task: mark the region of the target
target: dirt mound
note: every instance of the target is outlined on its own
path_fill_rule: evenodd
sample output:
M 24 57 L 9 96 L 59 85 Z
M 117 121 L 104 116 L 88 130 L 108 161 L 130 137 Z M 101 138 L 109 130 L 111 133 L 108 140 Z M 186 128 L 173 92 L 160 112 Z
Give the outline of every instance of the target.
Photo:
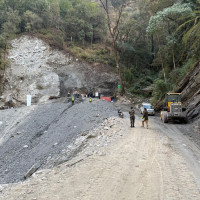
M 90 104 L 87 98 L 83 103 L 76 104 L 72 107 L 71 103 L 60 102 L 16 109 L 0 110 L 0 161 L 1 165 L 0 170 L 0 184 L 4 183 L 17 182 L 24 179 L 27 174 L 34 166 L 38 166 L 37 169 L 42 168 L 49 168 L 71 159 L 74 156 L 82 149 L 82 143 L 73 145 L 77 138 L 81 136 L 83 132 L 86 132 L 98 126 L 105 118 L 117 115 L 117 112 L 113 104 L 101 100 L 95 99 Z

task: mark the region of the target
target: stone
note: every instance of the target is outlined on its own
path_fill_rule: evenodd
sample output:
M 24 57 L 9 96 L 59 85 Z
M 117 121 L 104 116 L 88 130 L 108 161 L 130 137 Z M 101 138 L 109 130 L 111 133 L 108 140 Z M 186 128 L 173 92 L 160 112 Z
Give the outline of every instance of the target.
M 87 135 L 87 132 L 81 132 L 83 133 L 80 135 L 85 136 Z
M 14 107 L 15 107 L 16 103 L 16 100 L 13 99 L 13 95 L 10 93 L 6 98 L 5 102 L 5 106 Z
M 97 137 L 97 134 L 95 133 L 91 133 L 93 134 L 89 134 L 87 137 L 87 139 L 93 138 Z
M 105 130 L 109 130 L 109 127 L 105 126 L 104 129 Z
M 3 192 L 4 187 L 0 185 L 0 192 Z
M 59 144 L 57 143 L 56 143 L 52 146 L 57 146 Z
M 24 178 L 26 179 L 32 175 L 34 173 L 40 168 L 40 164 L 38 163 L 37 163 L 33 165 L 28 171 L 25 175 Z

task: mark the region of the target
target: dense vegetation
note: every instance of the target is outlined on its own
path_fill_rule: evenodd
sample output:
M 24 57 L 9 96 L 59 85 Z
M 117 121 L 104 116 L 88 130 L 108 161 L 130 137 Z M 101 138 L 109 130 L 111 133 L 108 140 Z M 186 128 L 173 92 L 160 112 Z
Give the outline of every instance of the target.
M 117 1 L 113 0 L 109 0 L 109 7 L 113 21 L 119 10 L 123 7 L 123 12 L 118 27 L 117 48 L 119 53 L 120 63 L 120 67 L 122 71 L 122 76 L 126 87 L 132 93 L 138 95 L 145 94 L 141 89 L 154 84 L 153 96 L 155 101 L 162 97 L 165 92 L 173 90 L 180 81 L 199 59 L 200 55 L 200 0 L 159 0 L 155 1 L 151 0 L 141 0 L 135 1 L 121 0 Z M 98 4 L 98 0 L 95 1 L 89 0 L 0 0 L 0 69 L 4 69 L 9 63 L 5 60 L 8 47 L 8 41 L 13 38 L 23 33 L 34 34 L 47 40 L 50 44 L 62 49 L 70 51 L 89 62 L 98 62 L 115 66 L 110 35 L 108 29 L 106 15 L 102 7 Z

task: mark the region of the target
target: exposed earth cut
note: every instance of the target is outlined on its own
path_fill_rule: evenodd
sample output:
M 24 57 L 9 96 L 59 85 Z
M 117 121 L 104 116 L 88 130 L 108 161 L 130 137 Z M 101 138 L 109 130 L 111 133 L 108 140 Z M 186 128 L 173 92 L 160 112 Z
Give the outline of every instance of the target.
M 37 164 L 38 168 L 45 168 L 52 167 L 71 159 L 73 157 L 83 148 L 82 143 L 79 144 L 76 140 L 77 144 L 78 145 L 72 146 L 76 139 L 87 133 L 87 131 L 99 126 L 102 121 L 108 117 L 112 116 L 116 116 L 117 112 L 112 104 L 97 99 L 95 105 L 85 100 L 86 102 L 77 104 L 77 99 L 74 106 L 67 102 L 65 98 L 57 99 L 58 102 L 34 106 L 15 109 L 2 110 L 0 116 L 0 184 L 4 183 L 17 182 L 23 180 L 29 170 Z
M 95 66 L 82 62 L 68 54 L 57 50 L 51 49 L 50 46 L 40 39 L 28 36 L 23 36 L 10 42 L 12 49 L 9 52 L 8 58 L 11 66 L 6 69 L 5 90 L 3 94 L 3 98 L 12 97 L 20 102 L 26 102 L 26 95 L 32 95 L 32 102 L 44 102 L 51 96 L 66 96 L 68 92 L 72 92 L 77 89 L 83 93 L 97 91 L 105 95 L 113 95 L 118 81 L 116 74 L 111 73 L 109 67 L 103 66 L 101 65 Z
M 200 62 L 198 62 L 191 71 L 182 81 L 179 85 L 176 91 L 177 92 L 181 92 L 182 94 L 182 99 L 185 105 L 188 109 L 188 114 L 191 119 L 200 118 Z

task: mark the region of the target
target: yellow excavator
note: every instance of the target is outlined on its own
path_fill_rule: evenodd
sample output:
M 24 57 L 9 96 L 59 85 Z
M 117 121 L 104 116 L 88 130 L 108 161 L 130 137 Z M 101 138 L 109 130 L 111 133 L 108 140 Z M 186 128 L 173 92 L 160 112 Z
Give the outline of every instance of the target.
M 188 121 L 187 113 L 186 108 L 184 108 L 182 103 L 181 100 L 181 93 L 167 93 L 165 98 L 165 102 L 164 103 L 163 108 L 160 115 L 161 121 L 162 119 L 164 123 L 167 123 L 168 121 L 175 120 L 173 121 L 178 120 L 182 122 L 187 123 Z

